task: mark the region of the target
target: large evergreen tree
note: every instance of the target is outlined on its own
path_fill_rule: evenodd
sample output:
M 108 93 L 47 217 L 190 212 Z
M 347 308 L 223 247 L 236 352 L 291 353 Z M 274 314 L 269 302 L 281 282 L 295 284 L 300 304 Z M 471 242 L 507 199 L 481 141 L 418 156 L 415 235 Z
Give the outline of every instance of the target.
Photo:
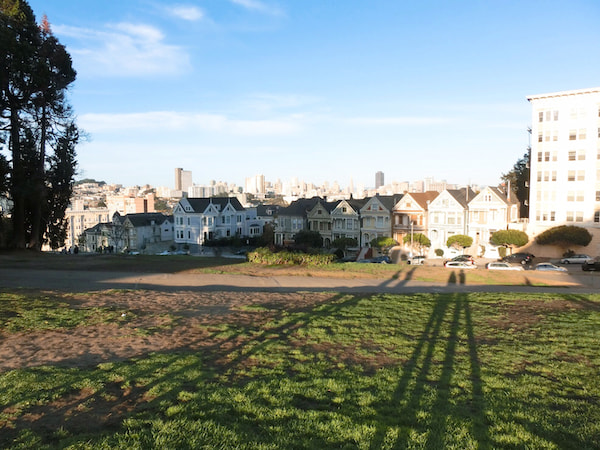
M 73 117 L 73 113 L 66 99 L 67 88 L 75 79 L 76 73 L 72 66 L 70 55 L 52 34 L 48 21 L 45 17 L 40 27 L 36 24 L 35 15 L 25 0 L 0 0 L 0 130 L 5 135 L 0 143 L 2 150 L 7 150 L 10 157 L 10 196 L 14 204 L 12 213 L 13 231 L 12 245 L 17 248 L 40 249 L 44 240 L 52 240 L 56 245 L 55 237 L 49 239 L 49 224 L 56 223 L 57 217 L 63 217 L 72 189 L 75 165 L 74 148 L 79 136 Z
M 529 218 L 529 205 L 528 207 L 529 197 L 530 169 L 530 155 L 528 150 L 513 166 L 512 170 L 502 175 L 501 179 L 507 184 L 511 191 L 511 194 L 515 196 L 519 203 L 519 209 L 520 217 L 525 218 Z

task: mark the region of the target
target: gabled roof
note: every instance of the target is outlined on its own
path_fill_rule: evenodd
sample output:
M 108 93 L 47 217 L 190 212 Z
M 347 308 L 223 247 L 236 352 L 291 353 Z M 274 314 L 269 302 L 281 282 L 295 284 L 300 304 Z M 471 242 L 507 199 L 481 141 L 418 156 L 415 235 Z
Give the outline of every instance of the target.
M 315 209 L 319 204 L 329 213 L 331 213 L 338 205 L 341 201 L 342 200 L 337 200 L 332 202 L 328 202 L 324 200 L 320 200 L 316 202 L 314 206 L 306 212 L 311 211 Z
M 411 193 L 407 193 L 403 198 L 405 200 L 407 196 L 411 198 L 426 212 L 428 208 L 428 203 L 434 200 L 439 195 L 439 191 L 426 191 L 428 192 Z
M 305 217 L 308 211 L 314 207 L 318 202 L 323 200 L 319 197 L 313 197 L 309 199 L 302 198 L 294 201 L 288 206 L 284 208 L 280 208 L 277 214 L 279 216 L 294 216 Z
M 239 201 L 236 197 L 211 197 L 209 198 L 187 198 L 187 200 L 190 205 L 195 213 L 204 213 L 208 209 L 211 204 L 218 205 L 222 212 L 229 203 L 237 211 L 243 211 L 245 210 Z
M 390 212 L 391 212 L 396 204 L 403 196 L 403 194 L 395 194 L 390 196 L 386 195 L 377 195 L 373 197 L 368 198 L 363 207 L 367 205 L 370 202 L 376 199 L 378 201 Z
M 500 187 L 488 186 L 488 189 L 492 191 L 494 193 L 504 202 L 508 205 L 517 204 L 518 202 L 515 197 L 513 197 L 509 199 L 506 193 Z
M 281 206 L 277 205 L 268 205 L 260 204 L 256 206 L 256 215 L 259 217 L 267 216 L 272 217 L 276 215 L 280 208 L 282 208 Z
M 360 213 L 360 209 L 367 203 L 368 199 L 364 198 L 363 199 L 359 199 L 349 198 L 351 199 L 340 200 L 337 204 L 334 209 L 338 209 L 339 207 L 342 203 L 346 203 L 354 212 L 358 214 Z
M 448 189 L 446 190 L 463 208 L 467 208 L 468 204 L 476 195 L 474 191 L 473 192 L 470 187 L 468 188 L 464 188 L 453 190 Z
M 154 223 L 156 225 L 160 225 L 165 222 L 166 216 L 161 213 L 137 213 L 135 214 L 127 214 L 124 218 L 130 222 L 135 228 L 139 227 L 150 226 Z

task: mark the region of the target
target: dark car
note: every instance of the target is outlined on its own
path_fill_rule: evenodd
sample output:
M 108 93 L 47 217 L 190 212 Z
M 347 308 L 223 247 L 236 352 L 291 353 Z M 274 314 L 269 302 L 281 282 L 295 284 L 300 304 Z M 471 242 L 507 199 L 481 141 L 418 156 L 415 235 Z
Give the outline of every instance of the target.
M 513 264 L 530 265 L 535 257 L 533 254 L 529 253 L 518 252 L 511 255 L 507 255 L 499 261 L 507 262 Z
M 389 256 L 379 256 L 377 257 L 373 258 L 369 261 L 372 263 L 389 264 L 391 263 L 391 260 Z
M 600 271 L 600 258 L 596 258 L 593 260 L 589 260 L 585 261 L 582 265 L 582 270 L 587 271 Z
M 459 255 L 447 261 L 445 261 L 445 263 L 450 262 L 465 262 L 465 263 L 473 265 L 475 262 L 473 257 L 469 255 Z

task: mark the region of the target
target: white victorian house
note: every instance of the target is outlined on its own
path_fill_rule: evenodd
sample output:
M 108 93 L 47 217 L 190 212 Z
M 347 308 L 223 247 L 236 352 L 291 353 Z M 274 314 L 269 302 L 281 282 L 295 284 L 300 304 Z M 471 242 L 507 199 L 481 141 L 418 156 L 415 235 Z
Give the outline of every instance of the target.
M 445 189 L 434 199 L 429 204 L 429 237 L 431 243 L 430 256 L 434 255 L 435 249 L 443 249 L 445 256 L 453 256 L 459 252 L 451 248 L 448 248 L 446 244 L 449 237 L 453 235 L 468 235 L 468 203 L 475 197 L 475 193 L 469 188 L 461 188 L 463 189 L 453 190 Z
M 401 199 L 401 194 L 390 196 L 383 196 L 377 195 L 368 199 L 366 203 L 360 210 L 361 220 L 362 224 L 361 231 L 361 246 L 368 246 L 372 240 L 381 237 L 392 237 L 392 210 L 395 204 Z
M 246 212 L 236 197 L 215 197 L 213 198 L 182 198 L 175 207 L 173 214 L 175 225 L 175 244 L 182 247 L 187 245 L 192 252 L 196 251 L 208 241 L 216 239 L 238 236 L 247 236 L 246 223 Z
M 511 228 L 510 224 L 516 224 L 519 220 L 519 210 L 518 203 L 509 197 L 499 187 L 486 187 L 481 191 L 468 203 L 468 214 L 469 234 L 473 239 L 473 244 L 477 252 L 477 256 L 481 256 L 498 259 L 499 255 L 496 247 L 490 244 L 491 235 L 498 230 L 505 230 Z

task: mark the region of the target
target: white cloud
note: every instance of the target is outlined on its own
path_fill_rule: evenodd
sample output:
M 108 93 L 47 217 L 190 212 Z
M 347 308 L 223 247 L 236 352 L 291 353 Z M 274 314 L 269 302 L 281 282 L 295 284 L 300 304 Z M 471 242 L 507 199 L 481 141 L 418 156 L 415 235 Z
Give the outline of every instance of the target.
M 359 117 L 346 119 L 345 121 L 351 124 L 369 126 L 373 125 L 378 126 L 425 126 L 435 124 L 442 124 L 451 122 L 451 119 L 439 117 L 409 117 Z
M 281 15 L 282 11 L 278 8 L 273 6 L 268 5 L 263 2 L 256 0 L 231 0 L 231 2 L 246 9 L 272 15 Z
M 232 119 L 223 115 L 213 114 L 193 113 L 189 114 L 176 112 L 161 111 L 142 113 L 110 114 L 85 114 L 79 117 L 79 123 L 83 129 L 92 134 L 97 133 L 135 131 L 154 131 L 159 130 L 163 132 L 188 130 L 193 131 L 200 130 L 228 134 L 250 136 L 281 135 L 289 135 L 299 132 L 302 128 L 300 121 L 291 118 L 260 120 L 248 120 Z
M 165 35 L 158 29 L 149 25 L 128 23 L 119 23 L 107 26 L 105 30 L 97 30 L 66 26 L 60 26 L 54 27 L 55 33 L 60 36 L 65 36 L 75 39 L 76 43 L 70 46 L 70 51 L 75 61 L 79 72 L 95 76 L 138 76 L 176 74 L 189 69 L 189 55 L 179 47 L 165 43 Z
M 191 21 L 197 21 L 201 19 L 205 16 L 204 12 L 199 8 L 195 6 L 191 5 L 174 5 L 166 9 L 169 14 L 173 16 L 184 20 Z

